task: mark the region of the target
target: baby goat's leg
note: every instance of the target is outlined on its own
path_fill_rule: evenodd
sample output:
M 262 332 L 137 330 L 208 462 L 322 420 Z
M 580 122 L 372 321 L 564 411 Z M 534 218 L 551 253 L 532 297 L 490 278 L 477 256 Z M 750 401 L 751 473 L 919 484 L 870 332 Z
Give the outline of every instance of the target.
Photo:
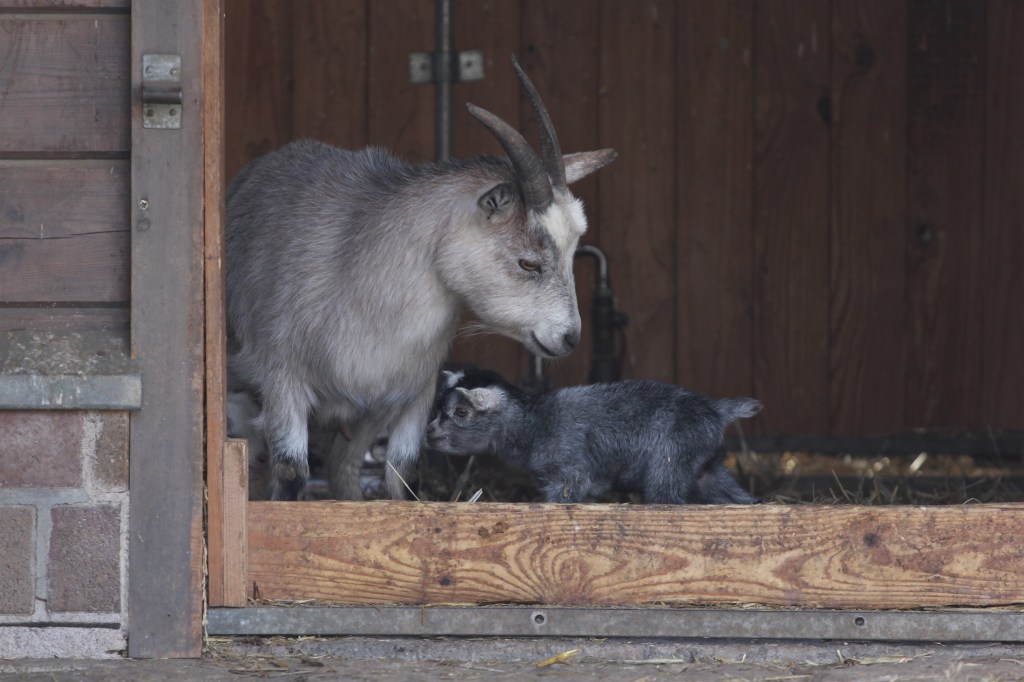
M 363 500 L 360 484 L 360 472 L 364 457 L 383 427 L 382 421 L 367 414 L 353 425 L 351 440 L 342 447 L 337 447 L 339 438 L 335 442 L 335 447 L 331 448 L 328 460 L 328 482 L 331 496 L 339 500 Z
M 385 475 L 389 494 L 392 499 L 406 499 L 406 486 L 402 479 L 408 480 L 409 472 L 419 456 L 426 429 L 430 407 L 434 398 L 435 386 L 431 384 L 398 414 L 389 433 L 386 459 L 387 463 Z

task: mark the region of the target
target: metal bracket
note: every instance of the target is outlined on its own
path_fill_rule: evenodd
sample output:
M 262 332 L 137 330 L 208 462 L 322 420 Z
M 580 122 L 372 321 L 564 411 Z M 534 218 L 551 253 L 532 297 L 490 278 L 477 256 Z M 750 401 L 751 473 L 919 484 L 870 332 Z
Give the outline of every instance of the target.
M 163 55 L 145 54 L 143 59 L 142 94 L 143 116 L 143 128 L 180 129 L 182 105 L 181 59 L 180 55 Z
M 484 60 L 482 50 L 467 50 L 450 53 L 450 76 L 446 80 L 443 75 L 444 68 L 440 53 L 433 52 L 416 52 L 409 55 L 410 78 L 412 83 L 417 84 L 435 83 L 444 80 L 451 82 L 460 82 L 480 80 L 484 78 Z

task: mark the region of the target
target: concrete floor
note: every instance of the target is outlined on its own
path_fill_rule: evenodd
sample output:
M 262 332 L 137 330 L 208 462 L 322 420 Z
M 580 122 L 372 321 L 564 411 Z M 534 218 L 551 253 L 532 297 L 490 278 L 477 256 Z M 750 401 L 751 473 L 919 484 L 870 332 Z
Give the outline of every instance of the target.
M 801 681 L 913 681 L 958 680 L 982 682 L 1024 680 L 1024 646 L 818 643 L 761 643 L 751 642 L 587 640 L 555 639 L 468 639 L 275 638 L 269 639 L 213 639 L 203 660 L 40 660 L 0 661 L 0 679 L 69 681 L 200 680 L 280 679 L 285 680 L 407 680 L 414 682 L 449 679 L 462 681 L 540 679 L 554 676 L 563 679 L 651 682 L 659 680 L 746 680 L 766 682 Z M 563 656 L 564 663 L 547 660 L 574 650 L 578 653 Z

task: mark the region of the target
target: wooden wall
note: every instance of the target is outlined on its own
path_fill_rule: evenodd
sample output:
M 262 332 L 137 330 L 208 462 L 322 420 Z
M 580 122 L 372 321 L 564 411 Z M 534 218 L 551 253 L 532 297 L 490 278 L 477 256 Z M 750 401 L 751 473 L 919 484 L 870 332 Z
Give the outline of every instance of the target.
M 621 153 L 616 163 L 573 188 L 586 204 L 591 227 L 584 240 L 608 251 L 617 306 L 630 316 L 625 375 L 674 381 L 714 395 L 753 394 L 767 405 L 754 430 L 769 435 L 880 436 L 915 427 L 965 429 L 1024 428 L 1024 349 L 1021 178 L 1024 174 L 1024 139 L 1013 129 L 1024 117 L 1023 5 L 1012 0 L 647 0 L 639 3 L 613 0 L 455 0 L 455 48 L 484 50 L 486 80 L 454 85 L 454 153 L 462 156 L 500 148 L 462 106 L 470 100 L 533 132 L 507 57 L 515 51 L 545 97 L 566 151 L 611 146 Z M 433 0 L 227 1 L 227 174 L 230 178 L 246 161 L 295 137 L 313 136 L 342 146 L 383 145 L 412 160 L 434 155 L 434 88 L 409 84 L 408 53 L 433 49 Z M 514 378 L 526 373 L 529 357 L 513 343 L 487 335 L 458 341 L 455 355 L 499 369 Z M 584 382 L 590 360 L 589 329 L 572 357 L 548 366 L 556 385 Z M 576 271 L 585 326 L 593 271 L 581 260 Z
M 130 130 L 129 119 L 129 17 L 127 0 L 68 0 L 38 1 L 0 0 L 0 330 L 128 330 L 130 232 L 128 206 Z

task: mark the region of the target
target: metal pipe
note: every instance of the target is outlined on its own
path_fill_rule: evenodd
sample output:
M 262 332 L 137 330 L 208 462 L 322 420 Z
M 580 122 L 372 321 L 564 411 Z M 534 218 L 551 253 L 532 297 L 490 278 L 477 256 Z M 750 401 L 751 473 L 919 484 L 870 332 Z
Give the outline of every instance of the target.
M 436 0 L 436 50 L 434 63 L 436 70 L 435 76 L 436 88 L 436 114 L 435 118 L 436 140 L 436 160 L 441 161 L 449 160 L 451 154 L 451 144 L 452 130 L 451 119 L 452 97 L 452 49 L 453 45 L 452 32 L 452 0 Z

